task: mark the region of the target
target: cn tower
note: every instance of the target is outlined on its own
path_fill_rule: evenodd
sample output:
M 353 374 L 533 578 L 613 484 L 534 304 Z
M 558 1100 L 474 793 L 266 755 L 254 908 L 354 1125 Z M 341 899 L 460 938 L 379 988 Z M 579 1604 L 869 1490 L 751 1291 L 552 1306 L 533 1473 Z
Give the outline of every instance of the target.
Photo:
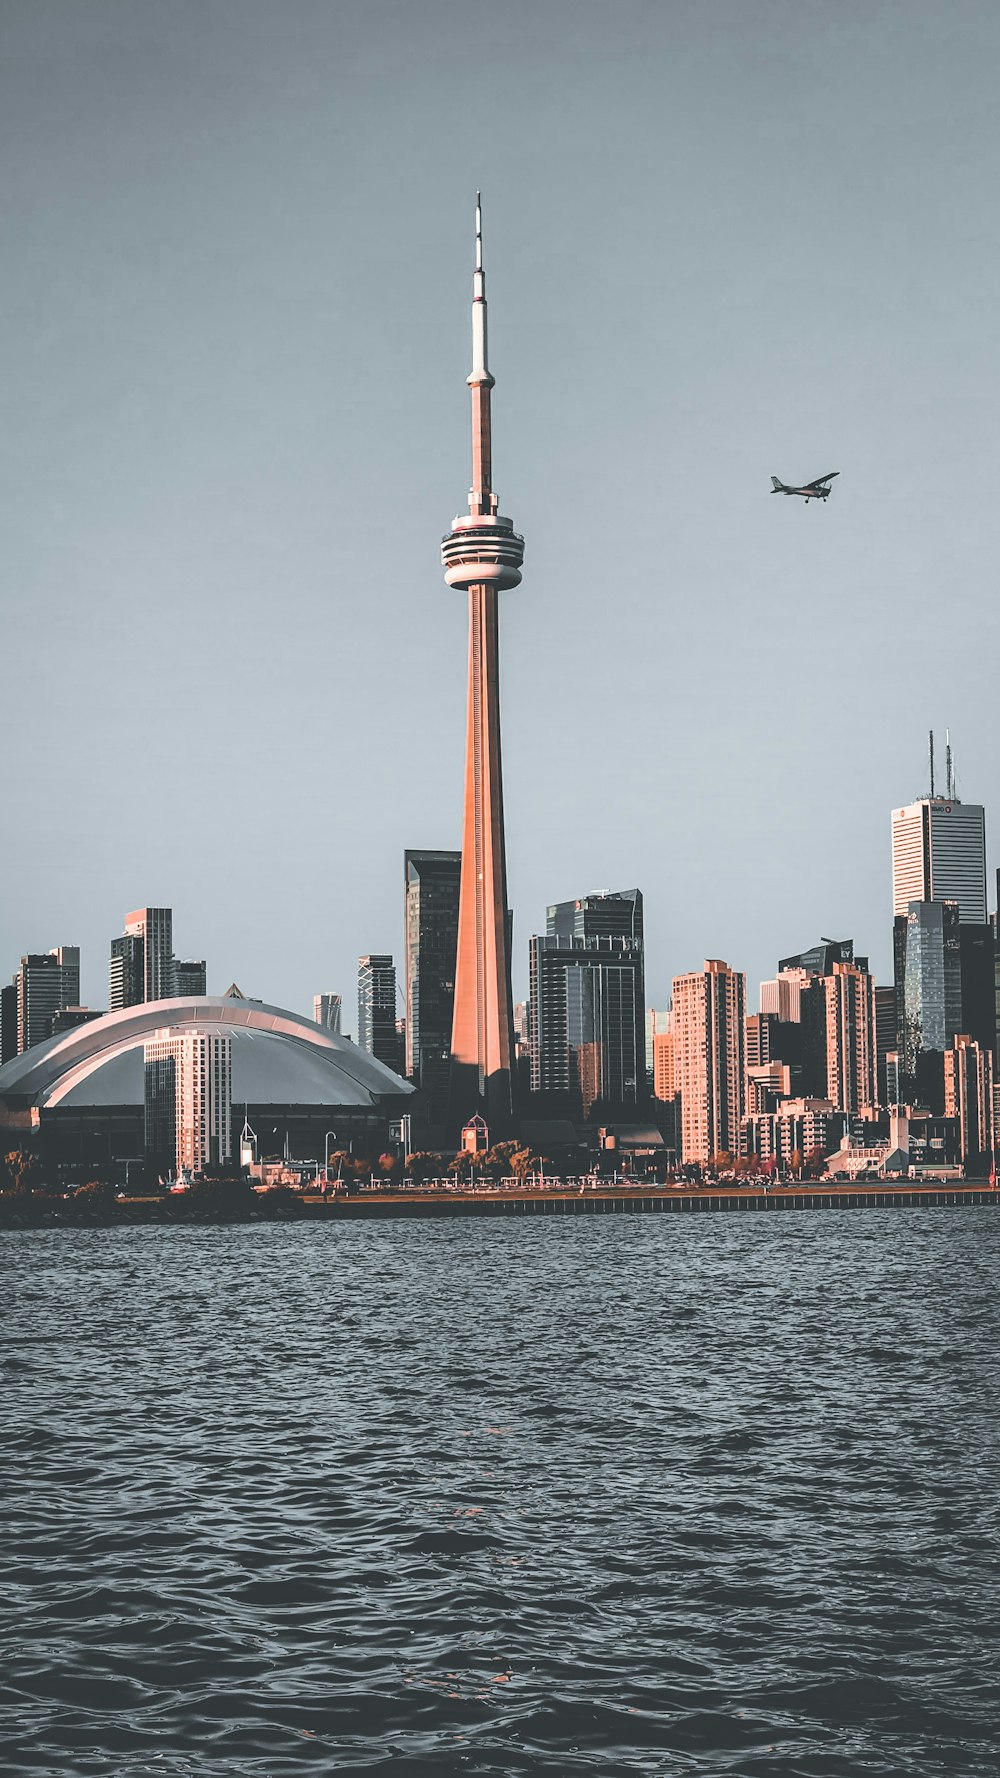
M 498 498 L 492 487 L 491 392 L 495 381 L 488 368 L 487 309 L 483 263 L 480 196 L 477 192 L 475 269 L 473 277 L 471 403 L 472 431 L 472 480 L 468 515 L 457 516 L 441 547 L 446 584 L 469 591 L 469 672 L 464 811 L 452 1049 L 452 1114 L 462 1123 L 477 1112 L 485 1117 L 493 1137 L 507 1134 L 514 1123 L 512 990 L 503 811 L 499 695 L 498 592 L 519 585 L 524 543 L 509 519 L 498 514 Z

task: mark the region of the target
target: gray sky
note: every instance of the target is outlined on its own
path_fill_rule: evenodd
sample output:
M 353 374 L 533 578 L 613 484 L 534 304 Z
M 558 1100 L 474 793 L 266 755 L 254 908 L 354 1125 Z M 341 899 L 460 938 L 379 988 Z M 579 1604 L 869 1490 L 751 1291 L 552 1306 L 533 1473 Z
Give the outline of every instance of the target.
M 467 359 L 474 188 L 484 191 L 498 489 L 527 543 L 523 586 L 503 600 L 502 661 L 508 847 L 518 993 L 525 991 L 527 941 L 550 900 L 637 883 L 646 895 L 649 1001 L 665 1005 L 671 975 L 717 955 L 748 971 L 752 996 L 780 953 L 851 933 L 885 978 L 890 968 L 889 810 L 926 789 L 925 729 L 951 724 L 962 795 L 983 802 L 996 839 L 1000 262 L 996 222 L 1000 13 L 990 1 L 492 0 L 5 0 L 0 13 L 3 583 L 0 974 L 7 980 L 23 950 L 81 944 L 84 998 L 105 1005 L 108 943 L 134 905 L 172 904 L 179 954 L 208 957 L 209 981 L 305 1010 L 318 989 L 342 991 L 352 1030 L 358 953 L 402 947 L 402 848 L 459 843 L 467 631 L 464 599 L 442 585 L 438 539 L 468 500 Z M 800 480 L 840 469 L 827 507 L 769 497 L 769 474 Z

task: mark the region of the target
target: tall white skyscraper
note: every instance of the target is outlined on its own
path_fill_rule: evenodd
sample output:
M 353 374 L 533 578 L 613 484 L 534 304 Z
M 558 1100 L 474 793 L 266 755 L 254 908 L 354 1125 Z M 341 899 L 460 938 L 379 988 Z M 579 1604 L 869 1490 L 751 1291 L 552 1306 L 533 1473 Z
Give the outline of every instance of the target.
M 985 814 L 984 806 L 937 797 L 925 797 L 892 813 L 893 915 L 907 915 L 911 901 L 957 901 L 960 923 L 985 925 L 987 918 Z

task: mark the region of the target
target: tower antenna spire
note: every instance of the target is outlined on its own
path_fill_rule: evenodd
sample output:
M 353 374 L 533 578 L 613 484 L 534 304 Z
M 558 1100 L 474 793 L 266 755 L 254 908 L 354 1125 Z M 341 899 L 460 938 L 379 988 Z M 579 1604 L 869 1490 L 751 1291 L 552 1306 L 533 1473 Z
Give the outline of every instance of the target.
M 953 766 L 953 757 L 950 739 L 950 729 L 946 729 L 946 796 L 950 802 L 953 798 L 954 781 Z
M 492 488 L 491 392 L 495 381 L 488 368 L 488 330 L 483 253 L 481 193 L 476 191 L 476 229 L 472 308 L 472 368 L 468 380 L 472 401 L 472 486 L 470 490 L 470 516 L 494 516 L 498 508 L 498 500 Z
M 930 798 L 933 799 L 935 794 L 935 774 L 934 751 L 934 736 L 932 728 L 929 732 L 929 767 L 930 789 Z

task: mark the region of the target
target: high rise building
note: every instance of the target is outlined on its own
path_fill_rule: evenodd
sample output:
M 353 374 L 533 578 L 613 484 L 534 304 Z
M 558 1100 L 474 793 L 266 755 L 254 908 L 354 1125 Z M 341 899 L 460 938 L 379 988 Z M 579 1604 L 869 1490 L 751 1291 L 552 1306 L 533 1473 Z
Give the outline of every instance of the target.
M 578 942 L 588 946 L 600 940 L 620 940 L 625 942 L 634 961 L 634 1004 L 636 1020 L 635 1052 L 642 1060 L 642 1075 L 637 1091 L 640 1099 L 648 1089 L 647 1068 L 648 1040 L 646 1026 L 644 962 L 644 915 L 642 893 L 637 888 L 621 891 L 611 891 L 589 894 L 574 900 L 548 905 L 546 919 L 546 935 L 569 947 Z M 632 1094 L 627 1094 L 626 1103 L 633 1103 Z
M 580 939 L 586 941 L 602 937 L 627 939 L 642 950 L 644 942 L 643 898 L 638 888 L 621 891 L 611 891 L 589 894 L 578 899 L 549 905 L 547 909 L 546 935 L 562 939 Z
M 471 400 L 472 404 L 472 480 L 468 515 L 457 517 L 441 548 L 446 582 L 469 592 L 469 667 L 464 816 L 452 1050 L 452 1116 L 462 1125 L 474 1114 L 484 1113 L 493 1136 L 510 1127 L 514 1118 L 511 964 L 511 916 L 508 908 L 503 810 L 499 698 L 498 593 L 520 584 L 524 544 L 510 520 L 501 516 L 492 483 L 491 396 L 494 379 L 488 368 L 486 300 L 482 253 L 481 211 L 477 194 L 475 271 L 473 279 Z
M 585 1117 L 595 1101 L 618 1108 L 636 1105 L 645 1095 L 644 1038 L 642 1016 L 642 946 L 624 936 L 566 937 L 549 933 L 530 940 L 530 1030 L 531 1086 L 533 1093 L 579 1094 Z
M 115 1012 L 144 1001 L 145 951 L 144 940 L 135 933 L 114 938 L 111 944 L 108 990 L 109 1011 Z
M 669 1022 L 655 1032 L 653 1038 L 653 1095 L 658 1101 L 668 1102 L 673 1100 L 677 1095 L 675 1041 L 672 1013 L 664 1015 Z
M 172 946 L 172 910 L 168 908 L 142 908 L 126 914 L 124 934 L 112 942 L 109 970 L 109 1010 L 113 1012 L 135 1004 L 175 997 L 175 965 Z
M 52 1021 L 52 1035 L 57 1036 L 96 1020 L 104 1016 L 101 1011 L 77 1005 L 59 1009 L 54 1013 Z
M 994 1107 L 994 1073 L 992 1052 L 965 1034 L 959 1034 L 944 1057 L 944 1115 L 958 1119 L 963 1162 L 988 1166 L 992 1164 L 995 1142 Z
M 819 943 L 805 952 L 787 957 L 779 961 L 779 980 L 784 976 L 797 978 L 802 986 L 809 977 L 825 976 L 831 973 L 834 963 L 854 961 L 854 944 L 852 939 L 836 940 L 822 939 Z M 777 1010 L 770 1008 L 765 1009 L 762 1004 L 761 1010 Z
M 670 1031 L 670 1013 L 668 1009 L 662 1010 L 647 1008 L 645 1018 L 645 1059 L 648 1080 L 652 1085 L 654 1068 L 654 1039 L 658 1032 Z
M 391 954 L 371 954 L 359 958 L 358 985 L 358 1045 L 394 1070 L 399 1072 L 402 1060 L 396 1024 L 396 972 Z
M 80 951 L 76 946 L 62 946 L 44 954 L 27 954 L 22 957 L 14 982 L 16 1000 L 17 1052 L 21 1053 L 53 1036 L 53 1017 L 60 1008 L 78 1005 L 80 998 Z
M 747 1015 L 745 1023 L 745 1057 L 747 1069 L 766 1066 L 779 1055 L 774 1046 L 778 1026 L 782 1022 L 774 1012 Z M 798 1013 L 798 996 L 796 996 L 796 1013 Z
M 192 1176 L 231 1160 L 231 1039 L 228 1033 L 193 1028 L 182 1031 L 166 1029 L 154 1033 L 144 1046 L 146 1154 L 151 1161 L 162 1168 Z
M 872 1111 L 877 1104 L 876 1074 L 875 985 L 871 975 L 859 959 L 859 963 L 835 962 L 829 974 L 819 979 L 810 990 L 823 993 L 827 1082 L 825 1096 L 836 1109 L 852 1114 Z
M 203 998 L 207 992 L 207 972 L 205 960 L 180 961 L 175 959 L 173 966 L 173 990 L 176 998 Z
M 12 1059 L 18 1054 L 17 985 L 16 976 L 11 983 L 0 989 L 0 1065 Z
M 809 972 L 802 967 L 781 970 L 775 979 L 760 983 L 760 1014 L 766 1016 L 773 1016 L 783 1023 L 800 1022 L 800 997 L 802 989 L 809 978 Z
M 893 916 L 905 917 L 912 902 L 953 901 L 959 906 L 959 922 L 983 925 L 987 923 L 985 814 L 983 806 L 931 795 L 892 812 Z
M 957 901 L 914 900 L 905 914 L 894 919 L 894 937 L 899 1045 L 902 1080 L 907 1096 L 916 1095 L 938 1115 L 943 1111 L 944 1055 L 962 1028 L 962 966 L 960 909 Z
M 1000 869 L 998 869 L 996 880 L 997 899 L 995 912 L 992 917 L 992 925 L 994 944 L 994 1003 L 995 1007 L 994 1036 L 995 1087 L 1000 1080 Z
M 876 1083 L 879 1106 L 886 1107 L 894 1102 L 888 1096 L 887 1056 L 898 1051 L 897 996 L 895 987 L 876 985 L 875 990 L 875 1025 Z
M 328 1030 L 334 1035 L 340 1035 L 342 1028 L 342 999 L 339 994 L 325 993 L 314 996 L 313 1013 L 314 1022 Z
M 459 916 L 461 857 L 460 852 L 407 850 L 404 854 L 406 1038 L 405 1074 L 425 1093 L 430 1121 L 437 1122 L 447 1116 L 449 1095 Z
M 681 1151 L 683 1163 L 707 1164 L 717 1153 L 739 1154 L 745 1078 L 745 977 L 720 960 L 707 960 L 703 970 L 674 978 L 673 993 L 675 1052 L 675 1078 L 681 1095 Z

